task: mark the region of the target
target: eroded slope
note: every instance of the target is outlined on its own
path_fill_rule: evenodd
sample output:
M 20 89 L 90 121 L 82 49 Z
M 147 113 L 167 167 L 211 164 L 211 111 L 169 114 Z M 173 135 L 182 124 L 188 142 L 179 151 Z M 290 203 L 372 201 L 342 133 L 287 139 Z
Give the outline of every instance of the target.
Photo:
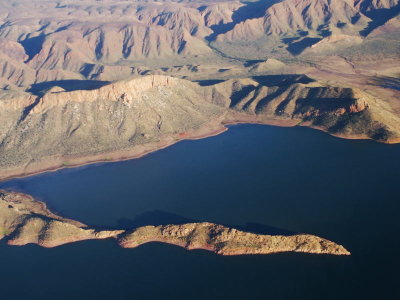
M 347 138 L 369 138 L 384 142 L 398 142 L 400 134 L 400 123 L 398 114 L 386 103 L 362 90 L 328 86 L 300 75 L 282 76 L 270 76 L 236 79 L 208 85 L 162 75 L 148 75 L 109 84 L 96 89 L 68 91 L 55 86 L 41 97 L 25 93 L 7 93 L 0 101 L 0 116 L 2 120 L 0 127 L 0 178 L 27 175 L 42 171 L 100 161 L 115 160 L 135 157 L 165 147 L 182 139 L 206 137 L 225 130 L 224 123 L 251 122 L 290 126 L 300 125 L 316 127 L 335 135 Z
M 37 244 L 43 247 L 54 247 L 68 243 L 85 240 L 115 238 L 121 247 L 128 248 L 133 248 L 145 243 L 154 242 L 161 242 L 175 245 L 189 249 L 203 249 L 223 255 L 266 254 L 282 252 L 298 252 L 320 254 L 343 255 L 351 255 L 344 247 L 328 240 L 313 235 L 301 234 L 289 236 L 278 236 L 264 235 L 245 232 L 212 223 L 192 223 L 180 225 L 150 226 L 139 227 L 130 231 L 120 230 L 100 230 L 91 228 L 79 222 L 57 216 L 47 209 L 44 203 L 36 201 L 30 196 L 23 194 L 0 191 L 0 239 L 6 239 L 8 244 L 15 245 Z

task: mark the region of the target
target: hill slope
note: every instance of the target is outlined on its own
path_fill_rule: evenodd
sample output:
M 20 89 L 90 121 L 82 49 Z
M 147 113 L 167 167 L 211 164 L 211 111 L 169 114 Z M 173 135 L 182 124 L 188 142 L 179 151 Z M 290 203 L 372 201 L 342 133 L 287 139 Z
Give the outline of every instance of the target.
M 120 159 L 140 155 L 164 147 L 181 139 L 199 137 L 217 133 L 224 129 L 223 123 L 248 122 L 272 123 L 279 125 L 301 125 L 315 126 L 333 134 L 349 138 L 370 138 L 385 142 L 396 142 L 400 136 L 399 119 L 389 106 L 361 90 L 327 86 L 298 75 L 288 76 L 274 76 L 234 79 L 211 85 L 204 85 L 186 80 L 160 75 L 150 75 L 137 77 L 90 90 L 66 91 L 56 86 L 42 96 L 35 97 L 29 94 L 17 94 L 0 100 L 0 116 L 3 121 L 0 127 L 1 178 L 38 172 L 42 170 L 64 167 L 102 160 Z

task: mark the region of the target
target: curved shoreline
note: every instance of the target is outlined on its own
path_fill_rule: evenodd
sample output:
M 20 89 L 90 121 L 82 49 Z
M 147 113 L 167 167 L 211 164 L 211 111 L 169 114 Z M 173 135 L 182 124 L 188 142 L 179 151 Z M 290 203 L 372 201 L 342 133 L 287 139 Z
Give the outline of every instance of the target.
M 352 255 L 349 251 L 341 245 L 321 237 L 314 235 L 301 233 L 290 235 L 278 235 L 260 234 L 244 231 L 218 224 L 207 222 L 194 222 L 190 223 L 154 226 L 150 225 L 137 227 L 128 230 L 124 229 L 103 229 L 89 226 L 72 219 L 65 218 L 52 212 L 43 202 L 35 200 L 32 196 L 20 193 L 16 193 L 0 190 L 0 240 L 4 239 L 8 245 L 22 246 L 29 244 L 36 244 L 42 247 L 51 248 L 80 241 L 91 240 L 114 239 L 123 248 L 135 248 L 147 243 L 158 242 L 175 245 L 189 250 L 202 249 L 221 255 L 271 254 L 281 252 L 297 252 L 317 254 L 341 255 Z
M 341 134 L 333 134 L 322 127 L 314 126 L 309 123 L 303 122 L 300 120 L 268 119 L 253 115 L 249 115 L 238 113 L 231 113 L 222 118 L 218 118 L 207 123 L 197 129 L 186 132 L 184 136 L 180 133 L 173 136 L 164 136 L 160 141 L 134 146 L 130 149 L 119 150 L 97 154 L 87 155 L 75 157 L 71 156 L 57 157 L 50 158 L 45 162 L 39 162 L 36 164 L 28 164 L 24 167 L 17 167 L 7 172 L 0 172 L 0 183 L 6 181 L 17 178 L 24 178 L 50 172 L 55 172 L 59 170 L 70 168 L 75 168 L 100 163 L 117 162 L 140 158 L 157 151 L 168 147 L 185 140 L 197 140 L 206 138 L 216 136 L 228 130 L 230 125 L 249 124 L 254 124 L 284 127 L 294 127 L 299 126 L 321 131 L 337 138 L 352 140 L 374 140 L 364 135 L 354 135 L 350 136 Z M 378 142 L 388 144 L 395 144 L 400 143 L 400 138 L 383 142 L 377 141 Z

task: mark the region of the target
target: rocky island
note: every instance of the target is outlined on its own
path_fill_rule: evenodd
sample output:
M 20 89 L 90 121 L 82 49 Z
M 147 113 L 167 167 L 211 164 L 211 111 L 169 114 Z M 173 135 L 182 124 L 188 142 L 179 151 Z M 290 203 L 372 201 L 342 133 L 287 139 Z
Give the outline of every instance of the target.
M 206 222 L 177 225 L 145 226 L 128 230 L 107 230 L 92 228 L 77 221 L 61 217 L 51 212 L 44 203 L 37 201 L 29 195 L 19 193 L 0 191 L 0 239 L 5 239 L 9 245 L 24 245 L 33 243 L 48 248 L 79 241 L 111 238 L 115 239 L 122 248 L 133 248 L 149 242 L 158 242 L 176 245 L 190 250 L 195 249 L 207 250 L 222 255 L 267 254 L 285 252 L 297 252 L 319 254 L 342 255 L 350 255 L 349 251 L 342 246 L 328 240 L 310 234 L 299 234 L 287 236 L 279 235 L 265 235 L 246 232 L 220 225 Z

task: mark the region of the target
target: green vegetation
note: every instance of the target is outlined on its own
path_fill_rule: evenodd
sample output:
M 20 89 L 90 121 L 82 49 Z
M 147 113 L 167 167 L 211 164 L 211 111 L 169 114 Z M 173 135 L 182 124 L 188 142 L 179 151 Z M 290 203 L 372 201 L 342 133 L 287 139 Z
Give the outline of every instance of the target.
M 7 228 L 1 227 L 0 228 L 0 236 L 5 236 L 11 233 Z

